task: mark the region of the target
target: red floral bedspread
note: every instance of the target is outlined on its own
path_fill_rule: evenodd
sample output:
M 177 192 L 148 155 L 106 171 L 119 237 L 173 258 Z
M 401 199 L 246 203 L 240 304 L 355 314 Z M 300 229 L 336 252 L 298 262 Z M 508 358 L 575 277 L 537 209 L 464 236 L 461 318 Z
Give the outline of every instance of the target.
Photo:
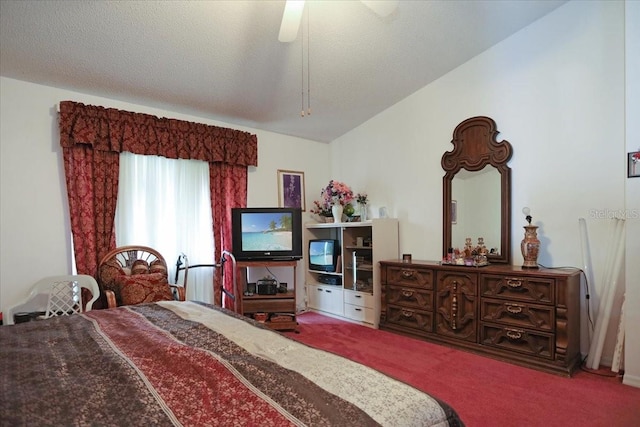
M 419 425 L 462 425 L 453 410 L 425 394 L 361 365 L 303 345 L 222 309 L 195 303 L 170 302 L 91 311 L 85 314 L 0 327 L 0 425 L 80 425 L 153 426 L 174 425 L 195 426 L 220 425 L 280 426 L 293 425 L 334 426 L 400 425 L 406 421 Z M 407 403 L 389 403 L 402 399 Z

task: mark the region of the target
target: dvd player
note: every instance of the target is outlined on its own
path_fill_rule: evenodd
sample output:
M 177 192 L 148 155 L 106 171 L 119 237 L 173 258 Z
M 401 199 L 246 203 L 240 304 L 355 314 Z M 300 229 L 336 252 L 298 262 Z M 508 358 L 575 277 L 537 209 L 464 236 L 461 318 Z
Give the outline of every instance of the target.
M 329 285 L 341 285 L 341 277 L 339 276 L 329 275 L 321 274 L 318 279 L 321 283 Z

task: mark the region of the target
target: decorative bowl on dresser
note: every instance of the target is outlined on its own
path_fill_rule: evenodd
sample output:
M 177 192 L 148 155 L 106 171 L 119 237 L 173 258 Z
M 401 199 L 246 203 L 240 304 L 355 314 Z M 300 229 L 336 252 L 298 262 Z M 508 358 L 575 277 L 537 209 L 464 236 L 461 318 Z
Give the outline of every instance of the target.
M 422 261 L 405 262 L 398 260 L 380 261 L 382 302 L 380 329 L 396 332 L 482 354 L 501 360 L 553 373 L 570 376 L 580 363 L 580 269 L 529 269 L 506 265 L 492 265 L 481 267 L 442 265 L 438 262 Z

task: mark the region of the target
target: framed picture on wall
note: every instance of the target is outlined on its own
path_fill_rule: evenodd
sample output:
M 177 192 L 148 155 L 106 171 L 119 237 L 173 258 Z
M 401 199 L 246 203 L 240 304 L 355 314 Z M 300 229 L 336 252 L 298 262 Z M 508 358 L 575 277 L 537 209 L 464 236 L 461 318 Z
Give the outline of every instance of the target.
M 285 170 L 277 170 L 278 184 L 278 203 L 279 207 L 296 207 L 301 208 L 303 212 L 306 210 L 305 203 L 304 172 Z
M 628 153 L 628 178 L 635 177 L 640 177 L 640 151 Z
M 456 200 L 452 200 L 451 203 L 450 211 L 451 223 L 453 224 L 457 224 L 457 202 Z

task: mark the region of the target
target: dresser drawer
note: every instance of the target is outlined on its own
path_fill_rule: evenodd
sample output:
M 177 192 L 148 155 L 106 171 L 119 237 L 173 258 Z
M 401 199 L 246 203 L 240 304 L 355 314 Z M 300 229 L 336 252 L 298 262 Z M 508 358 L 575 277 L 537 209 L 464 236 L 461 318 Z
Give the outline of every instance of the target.
M 408 308 L 414 308 L 422 310 L 431 311 L 433 310 L 433 291 L 424 289 L 391 285 L 386 286 L 386 298 L 387 304 L 397 305 Z
M 354 320 L 373 324 L 375 319 L 373 318 L 375 317 L 373 308 L 365 307 L 349 304 L 344 304 L 344 316 L 350 319 Z
M 374 306 L 374 298 L 372 294 L 363 293 L 350 291 L 345 289 L 344 294 L 344 304 L 350 304 L 355 306 L 373 308 Z
M 415 287 L 427 289 L 433 289 L 433 278 L 434 274 L 432 270 L 426 270 L 408 267 L 387 267 L 387 284 Z
M 411 328 L 414 332 L 432 332 L 433 328 L 433 313 L 427 311 L 415 309 L 411 309 L 399 306 L 391 305 L 387 305 L 387 316 L 386 321 L 388 324 L 400 326 L 407 328 Z
M 527 277 L 492 275 L 481 275 L 481 294 L 483 297 L 504 298 L 511 300 L 540 303 L 543 304 L 555 304 L 555 279 L 551 278 L 537 277 Z
M 528 328 L 546 331 L 553 331 L 555 323 L 554 307 L 550 306 L 521 303 L 511 302 L 495 299 L 483 298 L 481 304 L 481 321 L 496 322 L 522 328 Z
M 499 348 L 532 356 L 548 359 L 554 359 L 554 346 L 555 340 L 553 334 L 547 333 L 521 328 L 507 327 L 485 323 L 481 323 L 481 344 Z

